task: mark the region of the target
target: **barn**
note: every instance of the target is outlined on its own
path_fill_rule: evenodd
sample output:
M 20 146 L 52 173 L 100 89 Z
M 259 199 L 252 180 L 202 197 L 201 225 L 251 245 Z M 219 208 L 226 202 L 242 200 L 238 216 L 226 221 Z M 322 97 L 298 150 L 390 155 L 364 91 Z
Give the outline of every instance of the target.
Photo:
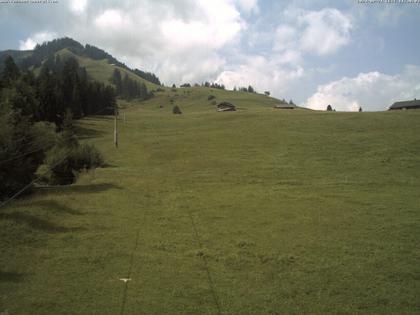
M 402 101 L 396 102 L 392 105 L 390 106 L 389 110 L 397 110 L 416 109 L 420 109 L 420 100 L 414 99 L 415 100 L 407 101 Z
M 232 104 L 228 102 L 222 102 L 217 105 L 217 107 L 219 112 L 230 111 L 236 111 L 236 109 L 235 105 Z
M 298 107 L 294 104 L 284 103 L 279 103 L 281 104 L 277 104 L 272 108 L 277 109 L 294 109 Z

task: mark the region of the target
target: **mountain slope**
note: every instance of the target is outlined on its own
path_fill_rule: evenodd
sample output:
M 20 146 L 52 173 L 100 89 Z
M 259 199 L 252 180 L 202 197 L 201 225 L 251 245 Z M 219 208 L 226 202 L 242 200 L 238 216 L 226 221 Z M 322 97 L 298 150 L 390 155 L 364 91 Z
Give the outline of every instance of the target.
M 65 48 L 55 53 L 64 59 L 66 58 L 73 57 L 77 59 L 80 66 L 85 67 L 88 74 L 91 78 L 97 81 L 102 82 L 105 84 L 111 84 L 110 79 L 114 70 L 114 69 L 119 69 L 123 77 L 126 73 L 131 79 L 138 81 L 140 83 L 145 83 L 149 90 L 155 90 L 160 86 L 142 78 L 137 75 L 132 71 L 122 67 L 114 64 L 110 64 L 107 59 L 97 60 L 82 56 L 80 56 L 71 51 L 67 48 Z
M 34 70 L 35 74 L 39 73 L 43 63 L 53 60 L 59 55 L 62 60 L 72 57 L 77 59 L 80 66 L 86 68 L 88 76 L 93 80 L 101 82 L 108 85 L 113 85 L 111 82 L 111 77 L 115 69 L 119 69 L 123 78 L 126 74 L 131 79 L 145 84 L 148 90 L 154 92 L 156 97 L 147 104 L 162 106 L 168 108 L 172 105 L 178 105 L 185 109 L 191 108 L 193 111 L 198 110 L 204 110 L 212 108 L 209 104 L 216 102 L 227 101 L 232 102 L 243 109 L 250 106 L 273 106 L 283 102 L 281 101 L 261 94 L 231 91 L 205 87 L 184 88 L 172 89 L 161 86 L 158 78 L 152 73 L 144 72 L 138 69 L 131 69 L 103 50 L 88 44 L 84 46 L 78 42 L 70 38 L 61 38 L 39 45 L 33 50 L 24 51 L 10 50 L 0 52 L 0 61 L 8 55 L 12 56 L 17 64 L 23 69 L 29 69 Z M 210 102 L 207 98 L 213 94 L 216 98 Z
M 103 50 L 88 44 L 84 46 L 78 42 L 70 38 L 65 37 L 38 45 L 32 50 L 21 51 L 17 50 L 12 50 L 0 51 L 0 72 L 4 59 L 9 55 L 13 57 L 17 65 L 22 69 L 32 69 L 37 70 L 47 59 L 52 58 L 57 54 L 67 57 L 71 56 L 77 58 L 81 66 L 85 66 L 93 79 L 104 83 L 109 84 L 109 79 L 115 67 L 119 68 L 123 74 L 127 73 L 131 78 L 144 83 L 151 89 L 158 87 L 160 83 L 159 79 L 153 74 L 136 69 L 132 70 L 124 64 Z M 151 78 L 152 82 L 146 78 Z
M 289 111 L 291 110 L 273 109 L 274 106 L 282 103 L 282 101 L 272 97 L 267 96 L 263 94 L 226 90 L 204 87 L 192 87 L 171 89 L 167 88 L 163 91 L 155 91 L 152 99 L 141 103 L 142 106 L 151 110 L 161 112 L 172 112 L 173 106 L 178 105 L 184 113 L 209 113 L 217 111 L 216 105 L 225 101 L 231 103 L 236 106 L 237 111 L 250 111 L 257 112 L 269 108 L 275 111 Z M 297 106 L 295 110 L 303 109 Z M 128 103 L 122 103 L 128 105 Z

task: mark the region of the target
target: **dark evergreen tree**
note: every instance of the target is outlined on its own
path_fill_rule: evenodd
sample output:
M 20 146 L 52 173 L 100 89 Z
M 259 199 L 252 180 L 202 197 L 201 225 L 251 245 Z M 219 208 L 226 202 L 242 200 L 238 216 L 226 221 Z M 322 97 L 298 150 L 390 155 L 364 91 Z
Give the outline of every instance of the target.
M 115 69 L 113 73 L 112 79 L 111 80 L 112 82 L 115 86 L 117 95 L 121 94 L 122 90 L 122 82 L 121 73 L 119 69 Z
M 11 56 L 7 56 L 4 63 L 4 68 L 2 74 L 2 79 L 3 85 L 7 86 L 8 85 L 10 84 L 20 76 L 20 71 L 16 64 Z
M 79 66 L 77 60 L 74 58 L 70 58 L 65 62 L 62 74 L 62 86 L 64 106 L 66 108 L 70 108 L 76 120 L 82 117 L 82 108 L 80 100 L 80 90 L 79 83 L 80 85 L 79 70 Z
M 172 110 L 173 114 L 182 114 L 182 112 L 179 106 L 177 105 L 175 105 Z
M 158 85 L 162 85 L 158 77 L 154 74 L 150 72 L 145 72 L 138 69 L 134 69 L 133 71 L 135 74 L 148 81 L 154 83 Z

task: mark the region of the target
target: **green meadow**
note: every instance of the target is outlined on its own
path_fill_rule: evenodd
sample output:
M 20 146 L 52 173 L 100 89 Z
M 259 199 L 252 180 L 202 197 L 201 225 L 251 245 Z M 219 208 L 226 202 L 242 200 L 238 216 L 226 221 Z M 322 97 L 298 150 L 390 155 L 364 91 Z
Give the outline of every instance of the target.
M 76 123 L 80 139 L 96 145 L 103 153 L 107 163 L 105 167 L 81 174 L 74 185 L 59 187 L 39 187 L 0 210 L 0 312 L 7 310 L 10 315 L 23 314 L 420 314 L 420 111 L 410 111 L 347 113 L 272 109 L 277 100 L 261 95 L 200 88 L 155 91 L 156 97 L 146 102 L 120 102 L 119 149 L 113 147 L 113 116 L 89 116 Z M 215 95 L 217 101 L 228 100 L 237 106 L 237 112 L 217 112 L 207 95 Z M 172 105 L 180 105 L 183 115 L 172 115 Z M 125 284 L 120 278 L 130 278 Z

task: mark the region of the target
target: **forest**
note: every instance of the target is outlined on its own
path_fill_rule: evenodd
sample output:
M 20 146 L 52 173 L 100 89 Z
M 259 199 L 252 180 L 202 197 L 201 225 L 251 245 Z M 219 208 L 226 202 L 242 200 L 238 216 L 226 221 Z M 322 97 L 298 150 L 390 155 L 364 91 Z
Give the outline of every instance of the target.
M 58 56 L 49 59 L 42 65 L 39 75 L 35 76 L 33 71 L 21 71 L 12 58 L 8 56 L 5 60 L 0 82 L 0 199 L 11 196 L 29 184 L 35 179 L 40 179 L 49 184 L 65 184 L 73 182 L 77 171 L 83 168 L 91 168 L 103 164 L 103 159 L 100 153 L 92 146 L 79 144 L 73 125 L 72 119 L 79 119 L 87 115 L 113 114 L 116 109 L 115 91 L 113 87 L 89 80 L 85 69 L 80 67 L 76 59 L 70 58 L 64 61 Z

